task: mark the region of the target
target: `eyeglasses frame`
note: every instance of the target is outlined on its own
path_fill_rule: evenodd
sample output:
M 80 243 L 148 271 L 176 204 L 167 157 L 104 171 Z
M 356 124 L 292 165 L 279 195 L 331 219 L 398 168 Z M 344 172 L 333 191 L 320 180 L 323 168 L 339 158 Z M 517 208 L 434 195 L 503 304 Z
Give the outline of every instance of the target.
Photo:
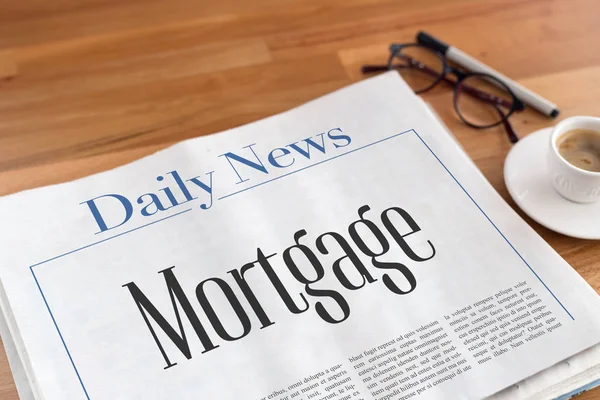
M 434 88 L 442 81 L 454 87 L 453 106 L 460 119 L 467 125 L 476 129 L 485 129 L 504 124 L 511 143 L 515 143 L 519 140 L 508 119 L 514 112 L 523 110 L 525 105 L 506 84 L 489 74 L 473 72 L 465 72 L 449 65 L 444 54 L 432 48 L 419 43 L 412 43 L 398 44 L 390 44 L 390 55 L 386 66 L 376 65 L 365 65 L 361 68 L 363 73 L 378 72 L 406 68 L 416 68 L 430 75 L 435 75 L 436 79 L 428 86 L 415 92 L 417 94 L 426 92 Z M 458 98 L 463 91 L 467 94 L 475 97 L 485 103 L 493 105 L 500 115 L 500 121 L 486 125 L 473 124 L 462 115 L 458 106 Z M 512 99 L 511 103 L 494 95 L 460 83 L 471 77 L 480 77 L 499 87 L 510 95 Z M 438 72 L 420 61 L 414 59 L 406 54 L 401 54 L 402 50 L 409 47 L 419 47 L 436 55 L 442 64 L 442 71 Z M 409 65 L 397 64 L 392 63 L 396 58 L 408 62 Z M 502 111 L 499 106 L 509 108 L 508 112 Z M 448 78 L 449 74 L 453 74 L 456 80 Z

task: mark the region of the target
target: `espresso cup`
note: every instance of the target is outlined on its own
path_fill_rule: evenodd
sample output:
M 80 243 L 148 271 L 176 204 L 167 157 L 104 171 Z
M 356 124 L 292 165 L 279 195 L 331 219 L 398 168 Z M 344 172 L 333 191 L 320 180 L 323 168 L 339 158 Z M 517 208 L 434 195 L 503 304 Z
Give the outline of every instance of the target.
M 591 203 L 600 199 L 600 172 L 588 171 L 574 166 L 561 156 L 558 149 L 558 144 L 562 135 L 574 129 L 579 129 L 594 130 L 600 132 L 600 118 L 585 116 L 578 116 L 565 119 L 556 125 L 552 132 L 550 146 L 547 159 L 549 172 L 552 183 L 557 192 L 565 198 L 574 202 L 581 203 Z

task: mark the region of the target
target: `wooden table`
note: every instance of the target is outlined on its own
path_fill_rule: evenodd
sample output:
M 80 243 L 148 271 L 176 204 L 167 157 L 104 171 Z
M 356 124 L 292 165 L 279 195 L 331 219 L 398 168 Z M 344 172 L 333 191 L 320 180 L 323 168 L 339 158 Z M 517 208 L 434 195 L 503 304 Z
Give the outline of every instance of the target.
M 561 118 L 583 114 L 600 116 L 600 4 L 597 0 L 548 1 L 544 0 L 317 0 L 296 1 L 256 0 L 193 1 L 183 0 L 132 2 L 116 0 L 0 0 L 0 78 L 0 124 L 0 194 L 66 181 L 118 166 L 187 138 L 220 131 L 283 111 L 362 78 L 359 69 L 361 63 L 386 61 L 388 43 L 413 41 L 417 30 L 424 29 L 463 49 L 561 106 Z M 464 126 L 453 113 L 450 89 L 440 88 L 425 95 L 491 183 L 513 207 L 502 178 L 503 161 L 510 147 L 502 128 L 479 131 Z M 572 239 L 547 230 L 520 213 L 596 290 L 600 292 L 600 242 Z M 511 118 L 519 135 L 556 123 L 529 109 Z M 0 398 L 10 400 L 18 398 L 4 353 L 0 358 Z M 579 397 L 583 400 L 600 399 L 599 388 Z

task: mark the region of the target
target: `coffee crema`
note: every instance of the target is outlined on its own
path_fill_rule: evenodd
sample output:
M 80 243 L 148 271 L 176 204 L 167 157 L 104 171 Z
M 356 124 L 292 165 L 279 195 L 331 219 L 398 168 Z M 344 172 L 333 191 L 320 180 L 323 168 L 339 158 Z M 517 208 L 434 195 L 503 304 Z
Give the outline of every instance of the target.
M 562 134 L 557 141 L 557 146 L 559 154 L 569 163 L 581 169 L 594 172 L 600 172 L 600 131 L 585 129 L 573 129 Z

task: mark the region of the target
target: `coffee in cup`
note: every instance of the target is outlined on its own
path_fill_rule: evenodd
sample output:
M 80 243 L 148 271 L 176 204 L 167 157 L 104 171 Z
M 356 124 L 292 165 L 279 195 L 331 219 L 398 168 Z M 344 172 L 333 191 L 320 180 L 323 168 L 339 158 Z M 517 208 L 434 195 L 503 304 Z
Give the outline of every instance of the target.
M 557 140 L 557 145 L 559 153 L 566 161 L 578 168 L 589 171 L 596 172 L 600 172 L 600 131 L 589 129 L 573 129 L 562 134 Z
M 551 135 L 550 148 L 548 154 L 548 166 L 551 181 L 557 192 L 568 200 L 581 203 L 591 203 L 600 199 L 600 118 L 581 116 L 565 119 L 555 126 Z

